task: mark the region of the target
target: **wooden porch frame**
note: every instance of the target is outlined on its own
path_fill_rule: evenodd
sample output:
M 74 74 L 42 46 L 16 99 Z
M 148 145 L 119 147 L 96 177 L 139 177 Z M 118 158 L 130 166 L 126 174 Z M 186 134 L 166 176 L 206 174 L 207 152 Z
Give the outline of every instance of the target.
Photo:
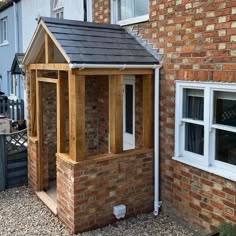
M 39 191 L 43 190 L 44 186 L 43 179 L 43 174 L 44 172 L 42 156 L 42 151 L 43 145 L 42 147 L 43 139 L 43 104 L 42 100 L 43 94 L 42 87 L 42 83 L 48 83 L 55 84 L 56 86 L 57 91 L 58 89 L 58 81 L 60 80 L 55 79 L 38 77 L 38 74 L 36 70 L 36 75 L 34 79 L 36 86 L 36 106 L 37 120 L 37 124 L 36 128 L 37 132 L 38 150 L 38 174 L 39 172 L 38 179 L 38 189 Z M 32 83 L 32 79 L 31 77 L 31 81 Z M 58 101 L 58 96 L 57 99 Z M 34 123 L 33 121 L 32 124 Z
M 68 80 L 69 84 L 69 148 L 70 158 L 75 161 L 81 161 L 85 159 L 85 103 L 85 76 L 74 75 L 73 71 L 70 71 Z
M 42 131 L 43 119 L 42 106 L 43 108 L 42 100 L 43 92 L 41 86 L 42 83 L 52 83 L 56 85 L 57 93 L 57 154 L 61 154 L 67 155 L 70 159 L 76 163 L 86 160 L 85 151 L 86 147 L 85 126 L 85 85 L 86 75 L 77 69 L 68 71 L 58 70 L 58 78 L 55 79 L 40 77 L 41 73 L 38 73 L 38 70 L 32 69 L 30 71 L 31 79 L 30 84 L 31 94 L 30 92 L 31 118 L 32 130 L 30 134 L 32 138 L 37 136 L 38 146 L 38 170 L 39 190 L 43 190 L 43 165 L 41 157 L 42 147 Z M 112 70 L 112 74 L 109 80 L 109 109 L 110 149 L 111 153 L 116 154 L 123 153 L 123 88 L 124 76 L 122 73 L 118 74 Z M 154 120 L 154 83 L 153 70 L 152 73 L 143 75 L 143 144 L 144 148 L 153 148 L 154 144 L 154 134 L 153 130 Z M 67 80 L 64 78 L 63 73 L 68 73 L 69 107 L 69 153 L 66 154 L 65 105 L 65 87 Z M 61 65 L 57 65 L 53 64 L 53 70 L 61 68 Z M 42 68 L 42 66 L 32 66 L 31 64 L 30 68 Z M 131 69 L 132 73 L 136 74 L 134 70 Z M 36 115 L 37 113 L 37 121 L 35 125 Z M 35 90 L 36 95 L 33 94 Z M 109 72 L 109 70 L 104 71 Z

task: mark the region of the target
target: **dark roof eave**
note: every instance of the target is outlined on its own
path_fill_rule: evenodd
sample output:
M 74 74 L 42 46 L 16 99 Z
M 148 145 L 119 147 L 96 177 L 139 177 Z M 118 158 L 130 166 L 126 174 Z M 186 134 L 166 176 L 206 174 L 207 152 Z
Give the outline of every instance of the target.
M 16 3 L 17 3 L 21 1 L 22 0 L 12 0 L 8 2 L 3 4 L 3 5 L 0 6 L 0 12 L 1 12 L 7 9 L 12 6 L 13 6 L 14 1 Z

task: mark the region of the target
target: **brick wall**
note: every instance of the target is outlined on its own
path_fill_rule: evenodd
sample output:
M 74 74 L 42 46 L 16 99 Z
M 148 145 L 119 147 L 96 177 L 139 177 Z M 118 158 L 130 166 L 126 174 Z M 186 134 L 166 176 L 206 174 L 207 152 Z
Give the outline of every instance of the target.
M 109 85 L 108 76 L 102 77 L 101 76 L 96 78 L 99 80 L 99 85 L 98 90 L 99 88 L 98 95 L 98 111 L 97 115 L 99 118 L 99 124 L 98 131 L 99 129 L 98 136 L 98 144 L 99 148 L 98 152 L 101 153 L 108 153 L 109 149 L 109 101 Z
M 52 181 L 56 179 L 56 156 L 55 156 L 57 149 L 57 122 L 56 109 L 57 109 L 56 105 L 57 97 L 56 90 L 56 86 L 55 84 L 47 83 L 42 83 L 42 88 L 44 95 L 42 99 L 43 107 L 43 128 L 42 132 L 43 136 L 42 139 L 43 140 L 42 147 L 42 156 L 44 168 L 43 170 L 44 184 L 44 189 L 48 189 L 49 185 L 48 185 L 50 181 Z
M 116 220 L 113 214 L 113 206 L 124 203 L 127 207 L 127 216 L 130 216 L 146 212 L 150 212 L 153 208 L 153 150 L 141 150 L 118 155 L 109 155 L 109 156 L 79 163 L 74 163 L 64 158 L 58 157 L 57 162 L 58 211 L 59 218 L 74 232 L 80 232 L 106 225 Z
M 85 104 L 86 110 L 85 108 L 86 130 L 86 154 L 89 155 L 94 155 L 97 153 L 98 149 L 98 114 L 97 116 L 98 110 L 98 102 L 97 104 L 98 98 L 98 91 L 96 78 L 87 78 L 85 84 L 85 89 L 86 93 Z
M 38 172 L 39 168 L 38 163 L 38 142 L 33 142 L 30 138 L 28 141 L 28 184 L 31 189 L 35 191 L 38 191 L 39 189 L 39 183 Z
M 86 117 L 86 151 L 87 155 L 94 155 L 99 154 L 108 153 L 108 148 L 109 126 L 109 99 L 108 94 L 109 90 L 108 83 L 108 77 L 96 76 L 97 77 L 91 76 L 86 78 L 86 103 L 85 101 L 86 111 L 85 113 Z
M 236 223 L 236 206 L 235 202 L 236 188 L 236 183 L 225 179 L 176 162 L 172 160 L 174 153 L 175 82 L 175 80 L 217 81 L 226 82 L 236 82 L 236 2 L 231 0 L 209 0 L 205 1 L 191 0 L 173 0 L 169 1 L 161 0 L 150 0 L 150 21 L 132 26 L 146 39 L 150 42 L 164 54 L 162 65 L 160 87 L 160 146 L 161 168 L 161 185 L 162 199 L 164 203 L 202 230 L 209 231 L 215 228 L 223 219 Z M 101 8 L 101 1 L 95 0 L 94 5 L 95 10 L 94 15 L 94 20 L 101 23 L 108 22 L 107 15 L 110 11 L 109 9 Z M 102 3 L 108 7 L 110 0 L 107 0 Z
M 97 1 L 93 1 L 93 15 L 94 21 L 104 23 L 110 23 L 110 0 L 95 0 Z

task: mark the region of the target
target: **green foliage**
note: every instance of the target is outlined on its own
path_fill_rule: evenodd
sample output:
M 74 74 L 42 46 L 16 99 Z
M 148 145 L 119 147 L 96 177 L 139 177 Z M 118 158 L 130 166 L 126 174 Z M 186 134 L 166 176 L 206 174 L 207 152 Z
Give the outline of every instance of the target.
M 230 223 L 222 223 L 219 228 L 220 236 L 236 236 L 236 226 L 234 223 L 234 225 Z

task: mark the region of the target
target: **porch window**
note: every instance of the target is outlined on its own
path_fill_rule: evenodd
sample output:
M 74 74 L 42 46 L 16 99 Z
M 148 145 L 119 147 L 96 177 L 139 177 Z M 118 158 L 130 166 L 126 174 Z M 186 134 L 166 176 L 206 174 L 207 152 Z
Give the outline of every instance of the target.
M 2 19 L 1 18 L 0 27 L 1 25 L 0 30 L 0 38 L 1 36 L 0 44 L 7 44 L 8 42 L 8 24 L 7 17 L 6 17 Z
M 62 0 L 53 0 L 52 12 L 52 16 L 58 18 L 63 18 L 64 16 L 64 1 Z
M 149 0 L 111 0 L 112 12 L 113 18 L 112 16 L 113 23 L 118 23 L 121 25 L 126 25 L 146 21 L 149 19 Z
M 175 155 L 174 159 L 222 176 L 234 180 L 236 179 L 236 84 L 210 83 L 188 82 L 176 81 L 176 127 L 175 131 L 176 135 L 175 140 Z

